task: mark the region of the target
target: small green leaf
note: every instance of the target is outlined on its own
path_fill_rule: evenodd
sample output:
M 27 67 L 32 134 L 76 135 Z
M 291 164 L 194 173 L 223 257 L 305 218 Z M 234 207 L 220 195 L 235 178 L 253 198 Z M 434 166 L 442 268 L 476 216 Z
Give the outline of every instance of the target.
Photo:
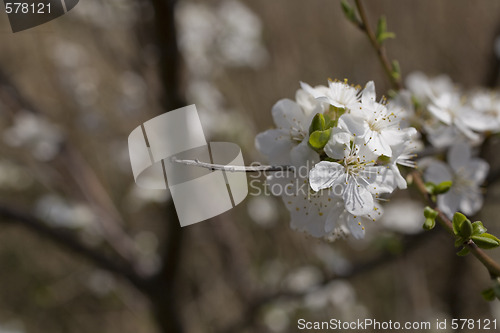
M 443 194 L 447 192 L 448 192 L 452 185 L 452 181 L 446 181 L 439 184 L 435 187 L 435 194 Z
M 393 78 L 397 80 L 400 79 L 401 75 L 401 71 L 399 63 L 397 60 L 393 60 L 392 63 L 392 70 L 391 74 Z M 394 34 L 390 33 L 390 34 L 394 35 L 391 37 L 390 38 L 394 38 L 395 36 Z M 388 38 L 390 37 L 386 37 Z
M 483 225 L 481 221 L 475 221 L 477 222 L 473 222 L 472 225 L 473 229 L 472 234 L 474 236 L 482 235 L 480 234 L 486 233 L 487 230 Z
M 426 230 L 430 230 L 434 228 L 435 226 L 435 219 L 431 218 L 426 218 L 426 219 L 423 225 L 423 229 Z
M 434 219 L 438 216 L 438 212 L 430 207 L 428 206 L 427 205 L 424 209 L 424 217 Z
M 321 131 L 325 130 L 325 119 L 322 113 L 317 113 L 313 118 L 309 127 L 309 134 L 311 134 L 316 131 Z
M 392 32 L 388 32 L 387 29 L 387 24 L 385 16 L 381 16 L 378 21 L 376 32 L 376 37 L 378 44 L 382 44 L 386 39 L 391 38 L 395 38 L 395 34 Z
M 463 221 L 467 220 L 467 218 L 462 214 L 458 212 L 456 212 L 453 217 L 453 224 L 452 222 L 453 227 L 453 231 L 455 235 L 458 235 L 460 231 L 460 227 Z
M 460 228 L 460 237 L 461 235 L 464 239 L 468 239 L 471 237 L 473 230 L 472 223 L 470 222 L 471 221 L 467 219 L 461 223 Z
M 481 294 L 483 298 L 487 301 L 493 301 L 495 298 L 496 297 L 495 292 L 492 287 L 487 289 L 482 291 Z
M 341 6 L 344 13 L 347 19 L 349 19 L 351 22 L 358 23 L 358 18 L 357 20 L 356 14 L 354 8 L 349 5 L 346 0 L 342 0 L 341 2 Z
M 464 246 L 458 253 L 457 251 L 457 255 L 460 256 L 465 256 L 470 253 L 470 251 L 468 247 L 466 246 Z
M 455 244 L 454 242 L 455 247 L 459 247 L 463 245 L 464 245 L 465 241 L 462 237 L 457 237 L 455 240 Z
M 471 238 L 478 247 L 484 249 L 491 249 L 500 246 L 500 240 L 494 236 L 486 233 L 484 233 L 478 236 L 472 236 Z
M 312 148 L 316 150 L 320 150 L 324 148 L 324 147 L 328 142 L 330 138 L 331 133 L 331 129 L 327 129 L 327 130 L 320 131 L 316 131 L 311 134 L 309 138 L 309 143 Z

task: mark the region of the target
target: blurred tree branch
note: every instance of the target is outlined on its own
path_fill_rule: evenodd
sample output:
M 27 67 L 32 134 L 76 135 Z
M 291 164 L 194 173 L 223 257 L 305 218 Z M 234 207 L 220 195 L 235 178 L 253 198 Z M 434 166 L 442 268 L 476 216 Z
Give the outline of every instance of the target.
M 12 207 L 8 204 L 2 202 L 0 205 L 0 223 L 18 224 L 40 236 L 47 239 L 60 246 L 86 259 L 94 265 L 124 278 L 141 291 L 145 288 L 143 278 L 135 272 L 129 264 L 116 258 L 111 258 L 104 254 L 104 252 L 90 247 L 84 243 L 72 232 L 62 229 L 55 228 L 50 226 L 33 215 Z

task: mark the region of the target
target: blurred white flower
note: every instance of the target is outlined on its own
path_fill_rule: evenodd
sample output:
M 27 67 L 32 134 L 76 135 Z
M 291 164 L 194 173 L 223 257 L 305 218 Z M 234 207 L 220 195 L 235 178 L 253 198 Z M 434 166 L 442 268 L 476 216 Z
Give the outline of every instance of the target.
M 296 292 L 304 292 L 313 288 L 319 284 L 322 280 L 323 276 L 321 270 L 314 266 L 303 266 L 290 273 L 285 279 L 285 283 L 289 290 Z
M 481 159 L 472 157 L 470 147 L 464 143 L 457 143 L 450 148 L 447 155 L 447 164 L 443 162 L 435 160 L 431 161 L 427 167 L 424 176 L 425 180 L 437 184 L 446 181 L 452 181 L 453 184 L 448 192 L 438 196 L 438 206 L 450 219 L 457 211 L 467 215 L 472 215 L 479 211 L 483 204 L 483 198 L 480 187 L 486 178 L 489 170 L 489 166 L 487 162 Z
M 54 158 L 59 151 L 59 147 L 62 142 L 63 137 L 62 133 L 58 127 L 39 116 L 29 112 L 24 111 L 15 115 L 14 122 L 12 126 L 4 131 L 3 136 L 4 142 L 11 146 L 26 148 L 30 150 L 34 157 L 42 161 L 48 161 Z
M 267 52 L 261 41 L 262 29 L 260 19 L 247 7 L 239 1 L 222 1 L 218 8 L 205 4 L 181 3 L 176 10 L 176 17 L 178 24 L 178 31 L 179 45 L 190 71 L 199 75 L 207 75 L 217 70 L 219 66 L 241 66 L 258 67 L 264 64 L 268 57 Z
M 465 120 L 470 128 L 478 132 L 491 131 L 496 132 L 500 131 L 500 97 L 497 93 L 486 91 L 480 91 L 473 94 L 468 102 L 468 104 L 472 110 L 465 115 Z
M 274 200 L 260 196 L 256 197 L 253 197 L 249 202 L 247 206 L 248 213 L 252 220 L 258 224 L 263 227 L 268 227 L 274 225 L 278 218 L 278 209 Z
M 408 75 L 405 81 L 407 88 L 418 101 L 421 104 L 425 105 L 429 103 L 431 99 L 446 93 L 449 93 L 455 91 L 455 87 L 451 79 L 446 75 L 441 75 L 431 78 L 420 72 L 413 72 Z
M 47 222 L 57 227 L 74 228 L 83 228 L 87 227 L 95 221 L 95 216 L 89 207 L 80 203 L 71 203 L 58 196 L 52 195 L 46 195 L 37 201 L 36 206 L 36 212 L 39 217 Z
M 464 134 L 469 140 L 476 141 L 480 139 L 480 136 L 472 130 L 469 120 L 471 116 L 474 116 L 474 110 L 469 106 L 463 103 L 461 95 L 455 92 L 446 92 L 437 97 L 431 99 L 431 103 L 428 107 L 429 112 L 444 124 L 454 127 Z
M 0 160 L 0 189 L 11 190 L 21 190 L 25 189 L 30 186 L 33 182 L 33 177 L 25 168 L 7 160 Z
M 405 199 L 401 200 L 391 200 L 388 204 L 384 206 L 384 215 L 380 223 L 387 228 L 403 234 L 415 234 L 422 231 L 422 213 L 424 206 L 419 202 L 412 200 Z

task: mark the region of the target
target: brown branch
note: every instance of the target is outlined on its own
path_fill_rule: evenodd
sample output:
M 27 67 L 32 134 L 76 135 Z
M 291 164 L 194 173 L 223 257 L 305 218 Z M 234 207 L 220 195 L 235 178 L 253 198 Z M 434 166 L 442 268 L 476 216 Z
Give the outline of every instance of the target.
M 379 60 L 394 89 L 399 90 L 403 89 L 403 85 L 400 77 L 395 77 L 393 74 L 392 67 L 388 59 L 385 48 L 382 44 L 378 42 L 376 37 L 370 25 L 363 5 L 361 0 L 354 0 L 359 13 L 361 20 L 360 24 L 355 25 L 365 32 L 377 54 Z
M 81 257 L 86 259 L 97 267 L 108 271 L 126 279 L 139 290 L 144 290 L 145 286 L 143 277 L 137 274 L 127 262 L 106 256 L 102 251 L 90 247 L 77 238 L 74 233 L 63 229 L 56 228 L 49 226 L 44 222 L 36 217 L 26 212 L 11 207 L 4 203 L 0 203 L 0 223 L 8 223 L 22 226 L 35 234 L 51 241 L 59 246 L 76 254 Z
M 440 211 L 436 204 L 431 198 L 426 188 L 420 172 L 416 171 L 411 173 L 411 177 L 414 183 L 419 191 L 424 197 L 428 205 L 432 208 L 438 212 L 438 216 L 437 220 L 451 235 L 455 236 L 453 230 L 452 222 L 444 213 Z M 471 240 L 465 244 L 469 249 L 472 254 L 482 263 L 489 272 L 492 277 L 500 277 L 500 265 L 491 258 L 483 251 Z

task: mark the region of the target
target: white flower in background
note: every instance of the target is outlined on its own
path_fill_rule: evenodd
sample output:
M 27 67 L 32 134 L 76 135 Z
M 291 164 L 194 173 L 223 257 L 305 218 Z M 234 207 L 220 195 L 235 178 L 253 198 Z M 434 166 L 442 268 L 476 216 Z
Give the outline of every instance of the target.
M 59 151 L 59 147 L 63 139 L 62 134 L 59 128 L 41 117 L 29 112 L 24 111 L 19 113 L 15 116 L 13 125 L 4 131 L 3 136 L 4 142 L 11 146 L 18 147 L 23 147 L 29 149 L 36 158 L 42 161 L 48 161 L 54 158 Z
M 56 195 L 46 195 L 39 199 L 36 205 L 36 211 L 38 216 L 44 220 L 49 222 L 55 226 L 59 227 L 74 228 L 85 228 L 92 224 L 95 219 L 94 215 L 90 208 L 87 205 L 79 203 L 71 203 Z
M 317 112 L 322 112 L 323 108 L 319 102 L 314 107 L 309 105 L 305 108 L 293 101 L 288 99 L 282 99 L 273 106 L 272 113 L 273 119 L 277 128 L 266 131 L 257 135 L 255 141 L 256 147 L 262 154 L 266 156 L 269 162 L 273 164 L 290 164 L 298 166 L 304 165 L 306 161 L 318 161 L 320 156 L 308 145 L 309 131 L 309 127 L 312 119 Z
M 479 211 L 483 204 L 483 198 L 480 187 L 486 178 L 489 170 L 489 166 L 487 162 L 478 158 L 472 158 L 470 147 L 465 143 L 457 143 L 450 148 L 447 155 L 447 160 L 448 164 L 435 160 L 431 161 L 425 171 L 424 177 L 426 181 L 432 182 L 436 184 L 446 181 L 452 181 L 452 185 L 449 191 L 444 194 L 438 196 L 438 206 L 450 219 L 457 211 L 467 215 L 472 215 Z
M 314 88 L 307 84 L 308 83 L 301 82 L 301 87 L 315 98 L 321 101 L 329 104 L 335 107 L 339 108 L 343 108 L 347 110 L 351 109 L 356 108 L 359 101 L 359 88 L 348 85 L 346 81 L 345 82 L 335 81 L 329 80 L 329 87 L 322 86 L 318 86 Z
M 446 75 L 441 75 L 431 78 L 420 72 L 413 72 L 408 75 L 405 81 L 407 88 L 418 101 L 421 104 L 425 105 L 429 103 L 431 99 L 442 94 L 452 92 L 456 89 L 451 79 Z
M 404 118 L 397 112 L 401 109 L 393 108 L 389 109 L 383 104 L 375 101 L 375 87 L 372 80 L 366 86 L 362 93 L 360 106 L 351 110 L 350 112 L 341 116 L 339 120 L 339 127 L 345 129 L 357 137 L 362 139 L 368 148 L 378 155 L 392 156 L 392 151 L 391 146 L 400 144 L 410 139 L 412 135 L 416 134 L 415 128 L 401 128 L 401 120 Z
M 405 199 L 396 199 L 391 201 L 386 205 L 384 207 L 384 214 L 381 223 L 386 228 L 402 234 L 416 234 L 422 231 L 422 212 L 425 206 L 421 203 L 413 200 Z
M 497 93 L 485 91 L 481 91 L 472 95 L 468 103 L 473 111 L 466 113 L 464 119 L 469 127 L 474 130 L 480 132 L 489 131 L 500 132 L 500 97 Z
M 473 131 L 468 120 L 474 113 L 470 106 L 466 105 L 462 102 L 462 98 L 460 94 L 455 92 L 447 92 L 435 98 L 433 98 L 431 103 L 428 107 L 429 112 L 439 120 L 446 125 L 454 127 L 464 134 L 472 142 L 480 140 L 480 136 Z

